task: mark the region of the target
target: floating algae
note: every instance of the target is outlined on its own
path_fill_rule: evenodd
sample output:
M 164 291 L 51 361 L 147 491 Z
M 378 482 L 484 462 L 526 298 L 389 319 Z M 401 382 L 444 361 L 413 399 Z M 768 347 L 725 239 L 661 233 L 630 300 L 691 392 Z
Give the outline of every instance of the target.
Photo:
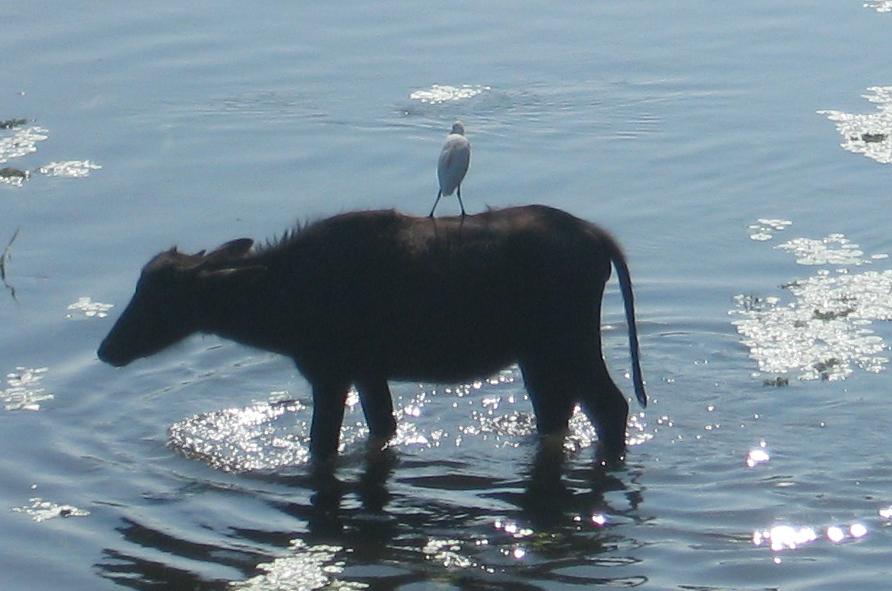
M 71 517 L 81 517 L 90 515 L 90 512 L 67 504 L 60 504 L 45 500 L 39 497 L 29 499 L 30 504 L 24 506 L 11 508 L 13 512 L 18 512 L 27 514 L 36 522 L 42 522 L 53 518 L 60 517 L 66 518 Z
M 114 305 L 94 301 L 88 296 L 78 298 L 78 300 L 67 307 L 68 312 L 65 317 L 70 318 L 83 317 L 86 318 L 105 318 L 108 312 Z
M 869 0 L 862 6 L 873 9 L 879 13 L 887 13 L 892 12 L 892 0 Z
M 786 384 L 786 374 L 792 373 L 801 380 L 833 380 L 844 379 L 853 373 L 855 366 L 870 372 L 881 372 L 889 360 L 882 354 L 887 348 L 883 340 L 870 329 L 872 322 L 878 320 L 892 320 L 892 270 L 853 272 L 845 267 L 871 264 L 858 247 L 840 234 L 832 234 L 820 240 L 798 238 L 775 247 L 794 254 L 800 264 L 840 267 L 834 270 L 822 269 L 806 279 L 791 282 L 783 286 L 792 297 L 792 301 L 782 305 L 780 297 L 768 296 L 739 295 L 734 298 L 735 308 L 730 313 L 738 318 L 732 322 L 762 372 L 776 375 L 765 383 Z
M 892 163 L 892 86 L 867 88 L 868 93 L 862 96 L 869 101 L 877 105 L 877 112 L 865 114 L 852 114 L 834 110 L 822 110 L 817 113 L 825 115 L 836 124 L 837 129 L 843 138 L 842 147 L 850 152 L 862 154 L 878 162 L 887 164 Z M 887 11 L 892 11 L 892 2 L 889 2 Z
M 247 580 L 231 583 L 231 589 L 258 591 L 308 591 L 323 589 L 348 591 L 366 589 L 367 585 L 357 582 L 342 581 L 336 578 L 344 569 L 344 562 L 336 559 L 336 555 L 345 552 L 341 546 L 315 545 L 307 545 L 303 541 L 296 539 L 291 541 L 288 555 L 277 558 L 271 562 L 258 565 L 259 574 Z
M 47 130 L 41 127 L 33 126 L 21 128 L 16 127 L 28 123 L 23 119 L 0 121 L 0 129 L 18 129 L 9 137 L 0 137 L 0 164 L 4 164 L 10 160 L 24 157 L 37 151 L 37 144 L 48 139 Z M 39 167 L 34 171 L 46 176 L 81 178 L 89 176 L 91 172 L 102 168 L 99 164 L 86 160 L 69 160 L 49 163 Z M 32 176 L 32 171 L 16 167 L 7 166 L 0 168 L 0 184 L 5 184 L 20 187 Z
M 42 174 L 49 176 L 56 176 L 74 178 L 81 178 L 89 176 L 91 171 L 101 169 L 101 166 L 88 160 L 81 161 L 77 160 L 54 162 L 39 167 L 38 171 Z
M 46 392 L 44 388 L 38 386 L 48 369 L 47 367 L 35 368 L 17 367 L 15 371 L 6 375 L 8 387 L 0 391 L 0 400 L 7 411 L 20 410 L 27 410 L 36 411 L 40 409 L 40 403 L 54 398 L 53 394 Z
M 22 126 L 27 124 L 27 119 L 21 118 L 14 118 L 12 119 L 4 120 L 0 121 L 0 129 L 11 129 Z

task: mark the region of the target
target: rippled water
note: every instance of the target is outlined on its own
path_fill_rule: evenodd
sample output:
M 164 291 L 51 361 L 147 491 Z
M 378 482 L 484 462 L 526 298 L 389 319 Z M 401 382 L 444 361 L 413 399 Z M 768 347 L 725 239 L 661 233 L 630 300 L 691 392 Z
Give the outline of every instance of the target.
M 0 372 L 0 589 L 573 589 L 597 587 L 664 589 L 882 589 L 887 586 L 892 504 L 887 421 L 892 304 L 889 223 L 889 2 L 827 2 L 745 3 L 452 4 L 348 3 L 259 7 L 226 1 L 151 5 L 33 2 L 9 6 L 0 22 L 0 248 Z M 594 465 L 597 434 L 578 411 L 565 441 L 538 441 L 527 395 L 516 367 L 468 384 L 393 383 L 398 432 L 386 451 L 372 451 L 355 393 L 349 397 L 339 461 L 331 471 L 308 467 L 309 387 L 287 360 L 210 337 L 195 337 L 167 352 L 116 370 L 97 361 L 95 348 L 129 298 L 142 263 L 172 243 L 191 253 L 240 236 L 272 239 L 294 224 L 353 209 L 390 208 L 425 215 L 436 195 L 435 157 L 455 118 L 463 119 L 474 154 L 462 196 L 469 211 L 536 201 L 559 207 L 609 228 L 626 248 L 635 284 L 643 366 L 651 402 L 646 410 L 631 406 L 628 462 L 613 471 Z M 604 350 L 612 373 L 626 394 L 632 393 L 621 301 L 612 282 L 604 306 Z

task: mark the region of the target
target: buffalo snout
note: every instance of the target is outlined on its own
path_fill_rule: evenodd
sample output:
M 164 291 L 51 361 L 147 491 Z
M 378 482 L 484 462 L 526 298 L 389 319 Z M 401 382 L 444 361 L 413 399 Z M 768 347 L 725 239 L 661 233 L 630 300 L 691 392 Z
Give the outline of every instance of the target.
M 119 349 L 115 347 L 110 343 L 108 338 L 103 340 L 103 341 L 97 351 L 98 359 L 115 367 L 122 367 L 128 364 L 132 359 L 121 353 Z

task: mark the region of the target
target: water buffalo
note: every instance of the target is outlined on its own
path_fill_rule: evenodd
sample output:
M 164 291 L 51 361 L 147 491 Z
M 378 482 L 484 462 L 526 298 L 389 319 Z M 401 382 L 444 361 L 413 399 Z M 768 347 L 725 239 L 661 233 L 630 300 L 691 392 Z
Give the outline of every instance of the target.
M 519 364 L 541 434 L 562 433 L 578 401 L 596 429 L 604 459 L 621 459 L 624 454 L 628 403 L 608 374 L 600 345 L 600 311 L 603 291 L 614 263 L 624 301 L 631 353 L 633 385 L 640 404 L 645 405 L 629 271 L 620 247 L 606 231 L 560 210 L 538 204 L 490 211 L 476 215 L 437 219 L 412 217 L 393 211 L 350 212 L 292 230 L 281 239 L 253 249 L 253 239 L 236 239 L 209 253 L 184 254 L 173 248 L 157 255 L 144 266 L 133 297 L 97 351 L 100 359 L 117 367 L 156 353 L 196 332 L 211 333 L 247 345 L 289 356 L 312 386 L 313 408 L 310 448 L 315 459 L 336 455 L 348 388 L 356 385 L 371 436 L 390 439 L 396 428 L 388 379 L 451 383 L 487 376 L 513 363 Z

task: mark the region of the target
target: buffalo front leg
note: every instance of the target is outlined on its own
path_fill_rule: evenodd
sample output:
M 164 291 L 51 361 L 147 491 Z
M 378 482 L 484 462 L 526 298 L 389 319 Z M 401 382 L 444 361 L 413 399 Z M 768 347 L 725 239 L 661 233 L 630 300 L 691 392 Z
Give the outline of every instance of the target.
M 344 415 L 348 384 L 330 383 L 313 383 L 313 412 L 310 436 L 310 452 L 313 460 L 321 460 L 337 454 L 339 443 L 340 431 Z
M 392 438 L 396 431 L 396 423 L 393 413 L 392 397 L 386 379 L 379 379 L 366 379 L 358 381 L 356 385 L 359 392 L 361 404 L 371 438 L 378 440 L 383 444 Z

